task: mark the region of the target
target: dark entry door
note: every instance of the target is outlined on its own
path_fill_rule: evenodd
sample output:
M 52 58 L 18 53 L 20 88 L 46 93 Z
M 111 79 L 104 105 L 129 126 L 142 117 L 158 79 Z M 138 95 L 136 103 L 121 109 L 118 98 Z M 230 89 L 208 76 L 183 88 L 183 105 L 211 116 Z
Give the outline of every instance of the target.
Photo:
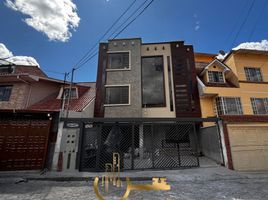
M 37 170 L 42 169 L 44 165 L 47 149 L 48 135 L 49 137 L 50 120 L 0 120 L 0 170 Z

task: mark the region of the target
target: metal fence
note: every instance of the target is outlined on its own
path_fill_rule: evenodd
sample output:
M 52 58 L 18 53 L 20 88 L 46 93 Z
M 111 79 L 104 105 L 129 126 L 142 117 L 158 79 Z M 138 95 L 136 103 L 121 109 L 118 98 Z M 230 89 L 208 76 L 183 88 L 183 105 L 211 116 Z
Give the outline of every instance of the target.
M 198 142 L 196 130 L 197 130 L 201 122 L 186 120 L 178 121 L 173 119 L 173 121 L 166 120 L 160 121 L 162 120 L 134 120 L 130 121 L 126 120 L 110 120 L 98 122 L 97 120 L 87 120 L 80 121 L 81 128 L 80 135 L 79 153 L 77 162 L 77 166 L 80 171 L 105 171 L 105 163 L 112 163 L 112 154 L 116 152 L 120 154 L 121 166 L 122 170 L 155 169 L 166 169 L 199 167 L 198 148 Z

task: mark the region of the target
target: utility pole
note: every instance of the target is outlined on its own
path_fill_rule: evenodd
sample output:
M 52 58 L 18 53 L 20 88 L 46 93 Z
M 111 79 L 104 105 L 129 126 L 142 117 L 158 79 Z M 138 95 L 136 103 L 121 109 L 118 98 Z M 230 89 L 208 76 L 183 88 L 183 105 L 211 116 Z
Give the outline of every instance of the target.
M 73 82 L 73 80 L 75 68 L 72 68 L 71 77 L 71 81 L 68 93 L 68 98 L 67 107 L 67 111 L 66 118 L 68 118 L 69 114 L 69 107 L 70 103 L 71 93 Z
M 69 73 L 65 72 L 64 75 L 64 83 L 62 92 L 61 101 L 61 107 L 60 114 L 59 118 L 62 118 L 64 116 L 65 104 L 66 97 L 65 92 L 65 86 L 67 77 Z

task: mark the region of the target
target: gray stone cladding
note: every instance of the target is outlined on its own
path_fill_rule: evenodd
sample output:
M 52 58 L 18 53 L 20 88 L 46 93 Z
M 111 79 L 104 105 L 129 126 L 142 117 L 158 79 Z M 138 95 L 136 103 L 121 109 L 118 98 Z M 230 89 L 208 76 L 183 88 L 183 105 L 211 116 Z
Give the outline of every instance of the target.
M 141 86 L 141 39 L 123 39 L 121 40 L 110 40 L 108 46 L 108 53 L 111 52 L 130 51 L 130 70 L 124 70 L 106 71 L 107 74 L 106 79 L 106 85 L 119 85 L 130 84 L 130 105 L 112 106 L 105 106 L 104 117 L 142 117 Z

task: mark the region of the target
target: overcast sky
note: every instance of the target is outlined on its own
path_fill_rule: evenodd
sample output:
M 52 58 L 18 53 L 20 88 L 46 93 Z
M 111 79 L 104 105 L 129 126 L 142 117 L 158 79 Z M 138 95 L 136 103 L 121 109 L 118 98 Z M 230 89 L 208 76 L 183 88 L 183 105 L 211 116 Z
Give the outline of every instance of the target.
M 37 61 L 43 70 L 55 71 L 62 72 L 69 71 L 72 67 L 92 46 L 108 28 L 124 11 L 134 0 L 19 0 L 2 0 L 0 3 L 0 23 L 1 27 L 0 38 L 0 54 L 7 56 L 20 56 L 29 63 Z M 151 6 L 129 27 L 119 36 L 120 38 L 133 37 L 141 37 L 144 42 L 157 42 L 179 40 L 183 40 L 188 44 L 192 44 L 196 52 L 218 53 L 219 50 L 225 50 L 226 52 L 242 43 L 251 42 L 261 42 L 259 43 L 254 43 L 268 46 L 268 28 L 267 24 L 268 14 L 268 6 L 265 0 L 221 0 L 155 0 Z M 97 64 L 97 57 L 96 57 L 75 73 L 75 81 L 95 81 Z M 64 75 L 52 73 L 45 71 L 50 76 L 62 79 Z M 135 10 L 144 0 L 137 0 L 131 11 Z M 20 57 L 13 59 L 17 61 Z

